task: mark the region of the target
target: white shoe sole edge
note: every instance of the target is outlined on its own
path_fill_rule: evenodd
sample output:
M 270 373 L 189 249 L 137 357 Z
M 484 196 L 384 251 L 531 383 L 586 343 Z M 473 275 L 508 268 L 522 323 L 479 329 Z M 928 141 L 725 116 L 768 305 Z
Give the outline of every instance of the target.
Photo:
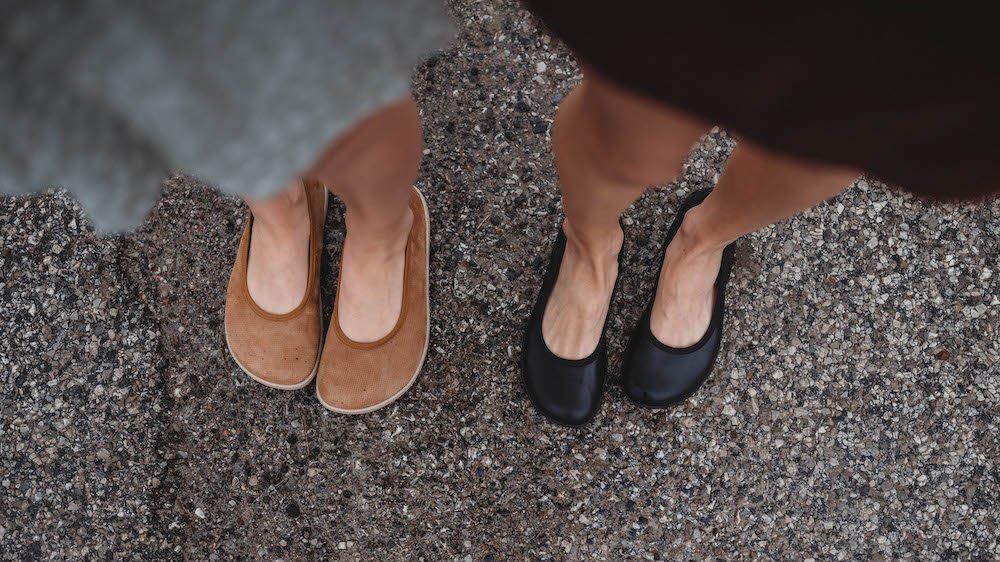
M 322 300 L 321 290 L 317 292 L 317 306 L 320 312 L 320 333 L 318 345 L 318 351 L 315 363 L 311 373 L 308 377 L 301 382 L 293 384 L 287 385 L 272 383 L 257 375 L 241 363 L 232 349 L 229 336 L 228 325 L 224 323 L 224 331 L 227 348 L 230 356 L 245 374 L 255 381 L 270 388 L 281 390 L 298 390 L 303 388 L 312 382 L 317 375 L 322 353 L 324 338 L 322 323 L 323 319 Z M 324 188 L 324 224 L 326 214 L 328 210 L 329 196 L 329 191 Z
M 429 268 L 430 248 L 430 225 L 429 208 L 423 195 L 419 189 L 415 189 L 420 197 L 422 202 L 425 216 L 425 245 L 426 250 L 425 255 L 425 271 L 427 275 L 426 305 L 427 309 L 427 323 L 425 341 L 422 354 L 415 371 L 411 376 L 406 385 L 389 398 L 374 405 L 360 409 L 344 409 L 332 406 L 324 401 L 320 395 L 318 385 L 316 391 L 316 397 L 325 408 L 336 413 L 348 415 L 356 415 L 369 413 L 389 405 L 397 400 L 410 389 L 415 382 L 424 364 L 429 346 L 430 326 L 430 308 L 429 304 L 430 286 L 430 272 Z

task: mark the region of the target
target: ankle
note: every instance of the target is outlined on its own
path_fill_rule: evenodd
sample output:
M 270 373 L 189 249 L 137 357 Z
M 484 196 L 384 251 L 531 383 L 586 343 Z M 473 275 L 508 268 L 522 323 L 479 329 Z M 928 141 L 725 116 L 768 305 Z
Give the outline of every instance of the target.
M 706 257 L 720 253 L 731 241 L 721 237 L 718 229 L 714 227 L 704 209 L 699 205 L 686 212 L 682 222 L 675 237 L 675 241 L 679 242 L 685 249 L 685 255 Z
M 598 291 L 607 291 L 613 286 L 618 273 L 617 268 L 618 256 L 622 247 L 624 235 L 619 227 L 602 235 L 589 237 L 580 237 L 568 221 L 563 227 L 567 238 L 566 254 L 563 259 L 563 264 L 571 271 L 577 283 L 582 283 Z
M 350 252 L 355 255 L 367 255 L 373 257 L 389 257 L 404 252 L 414 220 L 412 211 L 407 207 L 399 217 L 376 221 L 352 213 L 349 209 L 345 216 L 346 237 L 350 242 Z M 349 246 L 345 244 L 345 249 Z
M 567 240 L 567 248 L 597 268 L 603 269 L 608 262 L 616 262 L 624 241 L 624 233 L 618 225 L 602 231 L 580 229 L 567 218 L 562 227 Z
M 310 225 L 308 217 L 308 209 L 303 218 L 296 218 L 292 216 L 284 217 L 280 220 L 261 220 L 255 217 L 253 225 L 253 238 L 255 244 L 272 244 L 277 247 L 298 244 L 304 240 L 308 240 L 310 231 Z

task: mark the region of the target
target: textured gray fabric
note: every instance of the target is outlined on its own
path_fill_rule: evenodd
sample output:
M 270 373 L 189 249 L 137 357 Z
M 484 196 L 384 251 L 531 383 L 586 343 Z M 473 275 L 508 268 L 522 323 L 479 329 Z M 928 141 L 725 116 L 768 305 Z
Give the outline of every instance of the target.
M 183 171 L 202 177 L 231 193 L 260 197 L 275 192 L 311 164 L 321 149 L 366 113 L 408 93 L 411 68 L 419 59 L 447 42 L 453 31 L 438 0 L 226 1 L 131 2 L 126 0 L 88 0 L 81 2 L 4 2 L 0 15 L 0 193 L 26 193 L 56 185 L 74 191 L 100 230 L 128 229 L 140 222 L 158 195 L 160 182 L 171 171 Z

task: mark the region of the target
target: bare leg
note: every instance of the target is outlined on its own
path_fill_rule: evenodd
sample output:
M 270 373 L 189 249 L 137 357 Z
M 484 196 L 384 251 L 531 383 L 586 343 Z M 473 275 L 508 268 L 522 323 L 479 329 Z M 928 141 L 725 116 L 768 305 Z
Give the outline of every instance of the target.
M 692 146 L 708 128 L 705 124 L 619 89 L 592 73 L 588 73 L 581 84 L 571 92 L 559 109 L 553 132 L 553 146 L 566 216 L 563 227 L 567 237 L 567 245 L 559 274 L 543 318 L 543 336 L 548 347 L 558 356 L 569 359 L 583 358 L 592 353 L 598 343 L 617 274 L 617 257 L 624 237 L 618 222 L 621 214 L 651 184 L 666 183 L 676 175 Z
M 553 133 L 554 150 L 566 215 L 567 250 L 543 320 L 543 336 L 548 346 L 558 356 L 571 359 L 586 357 L 597 345 L 617 271 L 616 257 L 623 237 L 618 225 L 619 216 L 649 185 L 666 183 L 674 178 L 691 147 L 709 126 L 683 113 L 623 91 L 590 72 L 582 84 L 571 93 L 560 108 Z M 652 331 L 663 343 L 680 348 L 696 343 L 708 328 L 713 304 L 713 288 L 725 246 L 741 236 L 813 206 L 841 192 L 859 175 L 857 171 L 807 162 L 777 154 L 741 141 L 714 191 L 702 204 L 690 211 L 666 253 L 652 317 Z
M 363 121 L 350 133 L 332 145 L 311 172 L 343 200 L 346 206 L 346 234 L 339 277 L 339 322 L 346 336 L 357 342 L 374 341 L 388 334 L 396 323 L 401 309 L 406 245 L 413 219 L 408 203 L 422 157 L 423 135 L 417 105 L 410 97 L 390 105 Z
M 814 206 L 846 189 L 860 174 L 856 170 L 813 163 L 771 152 L 742 140 L 732 155 L 713 192 L 699 205 L 686 214 L 680 229 L 668 248 L 661 268 L 659 284 L 651 318 L 652 333 L 662 342 L 673 347 L 686 347 L 694 344 L 702 337 L 710 322 L 714 299 L 713 287 L 720 268 L 722 252 L 726 245 L 740 237 Z
M 314 166 L 303 175 L 318 178 L 346 203 L 346 236 L 340 280 L 339 318 L 344 334 L 357 341 L 372 341 L 388 333 L 395 324 L 401 308 L 405 246 L 413 218 L 408 206 L 409 195 L 421 160 L 422 132 L 415 101 L 407 98 L 385 107 L 363 120 L 327 148 Z M 298 181 L 280 195 L 268 201 L 247 201 L 255 218 L 247 283 L 252 296 L 263 309 L 278 313 L 293 309 L 302 298 L 307 282 L 308 220 L 302 185 Z
M 279 314 L 291 311 L 302 301 L 308 282 L 308 257 L 309 223 L 308 210 L 303 187 L 299 180 L 287 185 L 277 196 L 262 200 L 245 200 L 254 215 L 247 273 L 247 284 L 250 295 L 260 307 L 272 313 Z

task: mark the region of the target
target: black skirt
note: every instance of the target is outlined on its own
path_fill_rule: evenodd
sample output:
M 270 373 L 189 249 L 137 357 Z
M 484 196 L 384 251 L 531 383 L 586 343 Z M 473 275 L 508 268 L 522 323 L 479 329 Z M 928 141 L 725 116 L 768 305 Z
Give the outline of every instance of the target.
M 527 0 L 527 5 L 585 64 L 626 88 L 721 125 L 760 144 L 796 156 L 857 167 L 908 190 L 939 199 L 969 199 L 1000 192 L 997 134 L 1000 130 L 1000 52 L 990 19 L 972 7 L 947 6 L 892 8 L 882 3 L 840 3 L 820 9 L 804 3 L 784 6 L 655 1 L 573 2 L 565 0 Z

